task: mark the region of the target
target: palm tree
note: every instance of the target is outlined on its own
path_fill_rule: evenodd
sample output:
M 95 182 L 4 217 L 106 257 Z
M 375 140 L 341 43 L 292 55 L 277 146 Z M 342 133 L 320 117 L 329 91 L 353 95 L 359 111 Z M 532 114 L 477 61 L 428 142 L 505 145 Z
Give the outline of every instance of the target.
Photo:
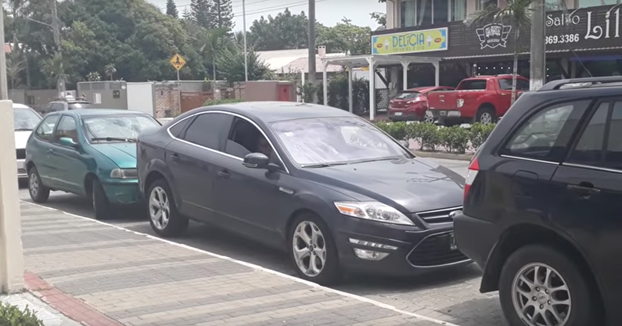
M 100 76 L 99 72 L 95 71 L 93 72 L 89 72 L 86 77 L 87 80 L 90 81 L 99 81 L 101 80 L 101 76 Z
M 11 88 L 14 89 L 20 85 L 20 75 L 22 71 L 26 68 L 26 61 L 21 54 L 13 50 L 10 53 L 6 55 L 6 63 L 7 75 L 10 80 Z
M 505 25 L 510 25 L 514 30 L 514 54 L 513 69 L 512 88 L 511 103 L 513 104 L 516 98 L 516 82 L 518 70 L 519 43 L 522 31 L 527 30 L 531 25 L 531 6 L 534 0 L 506 0 L 506 6 L 501 8 L 493 4 L 479 11 L 472 13 L 467 21 L 467 25 L 481 25 L 489 23 L 499 23 Z
M 114 75 L 117 71 L 114 65 L 115 64 L 109 63 L 111 64 L 107 64 L 104 69 L 105 74 L 110 78 L 110 81 L 112 81 Z
M 231 48 L 231 40 L 228 34 L 228 30 L 224 28 L 213 29 L 203 35 L 202 39 L 200 41 L 202 45 L 199 51 L 205 53 L 205 56 L 211 58 L 212 63 L 213 77 L 214 82 L 217 78 L 216 62 L 219 56 L 227 52 L 225 51 Z

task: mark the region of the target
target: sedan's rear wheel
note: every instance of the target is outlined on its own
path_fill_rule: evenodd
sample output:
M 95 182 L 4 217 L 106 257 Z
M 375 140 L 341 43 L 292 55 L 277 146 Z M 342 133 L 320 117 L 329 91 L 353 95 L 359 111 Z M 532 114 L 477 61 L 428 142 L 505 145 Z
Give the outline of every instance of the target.
M 37 203 L 43 203 L 47 201 L 50 193 L 50 189 L 45 186 L 42 182 L 39 174 L 37 169 L 33 166 L 28 170 L 29 184 L 29 193 L 32 200 Z
M 290 233 L 290 254 L 295 265 L 297 274 L 303 279 L 315 282 L 319 284 L 331 284 L 339 281 L 341 277 L 336 246 L 327 228 L 320 218 L 312 214 L 302 214 L 293 221 Z
M 170 188 L 165 180 L 161 179 L 155 181 L 150 187 L 148 201 L 148 211 L 150 219 L 150 223 L 154 231 L 159 235 L 165 237 L 177 236 L 182 233 L 187 229 L 189 221 L 177 211 Z

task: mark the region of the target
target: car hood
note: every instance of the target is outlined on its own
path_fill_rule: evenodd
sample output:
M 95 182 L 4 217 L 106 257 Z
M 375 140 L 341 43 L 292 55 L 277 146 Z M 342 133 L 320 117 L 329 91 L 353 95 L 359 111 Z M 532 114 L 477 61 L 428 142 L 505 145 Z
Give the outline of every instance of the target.
M 137 165 L 136 158 L 136 143 L 105 143 L 103 144 L 92 144 L 93 148 L 111 160 L 121 168 L 124 169 L 135 169 Z
M 22 149 L 26 148 L 26 145 L 29 138 L 32 132 L 33 131 L 15 131 L 15 148 L 18 149 Z
M 311 179 L 328 185 L 347 190 L 349 194 L 354 193 L 362 195 L 357 200 L 376 200 L 393 206 L 405 213 L 409 213 L 453 207 L 462 206 L 464 183 L 464 178 L 458 174 L 447 168 L 430 161 L 417 158 L 387 161 L 381 161 L 308 169 L 304 169 L 305 173 L 311 173 Z

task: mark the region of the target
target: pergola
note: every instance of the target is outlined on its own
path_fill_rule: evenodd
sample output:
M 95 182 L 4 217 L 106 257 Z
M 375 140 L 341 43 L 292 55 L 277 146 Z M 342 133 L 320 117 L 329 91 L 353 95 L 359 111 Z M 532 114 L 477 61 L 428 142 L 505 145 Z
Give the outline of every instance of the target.
M 352 69 L 356 68 L 369 67 L 370 97 L 370 118 L 372 121 L 375 117 L 375 107 L 376 103 L 375 94 L 375 71 L 377 67 L 401 64 L 404 72 L 403 77 L 403 87 L 407 87 L 408 76 L 406 72 L 410 64 L 415 63 L 421 63 L 432 64 L 435 69 L 435 85 L 439 87 L 439 66 L 440 58 L 422 57 L 395 55 L 362 55 L 358 56 L 326 57 L 322 58 L 323 70 L 323 83 L 324 105 L 327 105 L 328 101 L 327 65 L 340 65 L 348 68 L 349 76 L 349 111 L 353 113 L 352 73 Z

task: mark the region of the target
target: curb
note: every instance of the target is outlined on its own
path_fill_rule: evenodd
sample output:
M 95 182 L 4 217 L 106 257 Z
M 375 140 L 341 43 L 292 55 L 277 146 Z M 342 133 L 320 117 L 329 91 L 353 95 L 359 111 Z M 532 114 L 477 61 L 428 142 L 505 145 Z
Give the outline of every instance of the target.
M 460 154 L 441 152 L 431 152 L 415 150 L 411 150 L 411 152 L 417 156 L 421 157 L 432 158 L 445 159 L 454 160 L 469 161 L 473 158 L 473 154 Z

